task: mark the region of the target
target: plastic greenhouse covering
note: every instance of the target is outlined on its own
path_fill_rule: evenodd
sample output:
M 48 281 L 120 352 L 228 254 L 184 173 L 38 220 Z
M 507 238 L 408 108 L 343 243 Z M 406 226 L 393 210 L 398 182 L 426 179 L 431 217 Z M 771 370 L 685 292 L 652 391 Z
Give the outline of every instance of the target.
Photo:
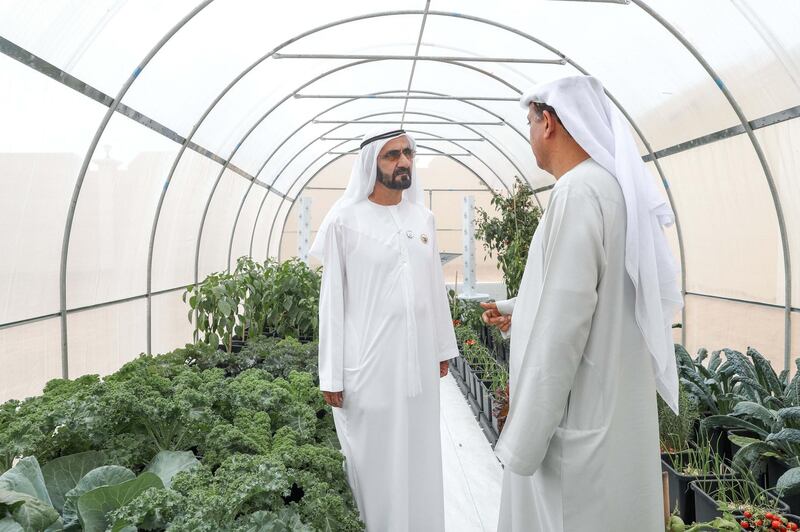
M 675 339 L 690 349 L 757 346 L 780 370 L 800 353 L 800 75 L 800 3 L 796 0 L 680 0 L 512 1 L 446 0 L 277 3 L 252 0 L 0 0 L 0 400 L 36 395 L 50 378 L 112 372 L 142 352 L 162 353 L 192 340 L 182 291 L 210 273 L 232 268 L 240 256 L 287 258 L 297 255 L 301 198 L 310 201 L 311 236 L 346 183 L 359 138 L 374 122 L 400 123 L 420 139 L 419 169 L 428 205 L 436 214 L 441 252 L 462 252 L 462 198 L 473 195 L 477 206 L 488 207 L 492 191 L 508 191 L 518 177 L 528 182 L 545 208 L 554 179 L 537 168 L 527 137 L 526 116 L 517 103 L 520 93 L 535 82 L 582 72 L 598 77 L 630 123 L 642 155 L 676 213 L 678 222 L 668 235 L 681 267 L 685 307 Z M 500 283 L 502 275 L 477 245 L 477 282 Z M 448 283 L 464 278 L 464 259 L 456 258 L 444 267 Z

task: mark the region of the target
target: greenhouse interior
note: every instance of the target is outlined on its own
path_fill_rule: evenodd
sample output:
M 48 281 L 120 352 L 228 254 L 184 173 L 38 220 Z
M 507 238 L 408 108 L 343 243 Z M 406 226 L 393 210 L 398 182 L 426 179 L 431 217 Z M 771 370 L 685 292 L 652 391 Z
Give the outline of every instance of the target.
M 800 115 L 800 0 L 454 0 L 310 2 L 289 5 L 253 0 L 1 0 L 0 5 L 0 401 L 0 531 L 394 531 L 669 532 L 709 530 L 797 530 L 800 519 Z M 652 232 L 656 249 L 663 240 L 676 273 L 669 287 L 660 261 L 637 281 L 631 271 L 632 245 L 645 263 L 653 253 L 641 224 L 658 218 L 642 206 L 650 189 L 671 220 Z M 590 112 L 600 112 L 612 130 L 611 170 L 572 127 Z M 587 315 L 578 296 L 585 280 L 569 272 L 595 271 L 589 241 L 597 231 L 583 218 L 600 219 L 603 258 Z M 654 300 L 668 356 L 659 359 L 639 311 Z M 557 174 L 541 153 L 555 145 L 582 152 L 582 160 Z M 601 111 L 572 98 L 563 77 L 595 88 Z M 606 278 L 618 269 L 625 296 L 615 304 Z M 598 195 L 587 212 L 588 192 L 611 183 L 616 204 Z M 620 167 L 642 169 L 627 189 Z M 662 306 L 667 288 L 680 296 L 678 307 Z M 635 340 L 608 338 L 629 323 Z

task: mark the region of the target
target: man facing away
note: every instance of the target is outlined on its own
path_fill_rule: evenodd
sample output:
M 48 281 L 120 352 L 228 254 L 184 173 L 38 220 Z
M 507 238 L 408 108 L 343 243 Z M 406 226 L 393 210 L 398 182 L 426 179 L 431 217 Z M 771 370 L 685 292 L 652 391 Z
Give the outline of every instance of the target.
M 415 142 L 403 130 L 381 130 L 365 135 L 345 193 L 326 217 L 309 252 L 323 260 L 320 312 L 319 372 L 324 398 L 333 409 L 337 433 L 346 461 L 347 475 L 364 522 L 370 532 L 443 532 L 444 514 L 439 402 L 439 379 L 448 373 L 448 360 L 458 354 L 443 278 L 433 215 L 423 204 L 422 188 L 414 170 Z
M 675 267 L 662 228 L 675 218 L 641 159 L 626 122 L 610 102 L 598 80 L 578 75 L 537 86 L 524 95 L 520 103 L 528 110 L 531 146 L 538 165 L 557 179 L 548 207 L 532 241 L 521 286 L 517 298 L 485 305 L 484 320 L 511 334 L 509 417 L 494 451 L 505 467 L 498 531 L 505 532 L 573 532 L 587 527 L 602 532 L 659 532 L 664 529 L 660 472 L 656 391 L 677 411 L 678 382 L 670 324 L 682 304 Z

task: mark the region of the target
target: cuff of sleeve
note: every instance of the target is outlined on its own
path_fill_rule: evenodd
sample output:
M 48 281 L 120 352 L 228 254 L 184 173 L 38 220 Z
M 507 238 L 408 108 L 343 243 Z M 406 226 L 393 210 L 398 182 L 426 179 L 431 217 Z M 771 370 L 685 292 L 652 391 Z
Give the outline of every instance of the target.
M 439 358 L 439 362 L 450 360 L 458 356 L 459 356 L 459 352 L 456 346 L 454 346 L 440 353 Z
M 538 469 L 538 465 L 533 465 L 517 458 L 503 443 L 502 439 L 500 439 L 495 447 L 495 454 L 504 466 L 507 469 L 513 473 L 520 476 L 532 476 Z
M 502 338 L 507 339 L 511 337 L 513 327 L 513 323 L 508 329 L 507 331 L 500 331 Z
M 509 300 L 496 301 L 495 303 L 499 312 L 504 315 L 508 315 L 513 313 L 514 305 L 515 302 L 513 298 Z
M 338 392 L 343 391 L 343 382 L 339 381 L 328 380 L 320 379 L 320 387 L 319 385 L 321 391 L 330 392 Z

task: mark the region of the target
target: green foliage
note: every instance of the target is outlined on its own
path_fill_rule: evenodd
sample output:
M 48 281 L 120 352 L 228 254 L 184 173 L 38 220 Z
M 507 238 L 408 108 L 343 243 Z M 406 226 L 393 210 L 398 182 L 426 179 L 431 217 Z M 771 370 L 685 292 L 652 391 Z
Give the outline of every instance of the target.
M 316 338 L 318 331 L 319 297 L 321 278 L 319 270 L 312 270 L 304 263 L 298 259 L 290 259 L 279 264 L 272 262 L 270 266 L 269 289 L 263 303 L 267 310 L 266 323 L 267 329 L 273 334 L 280 337 L 292 337 L 300 339 Z
M 216 348 L 220 343 L 228 354 L 232 352 L 234 338 L 255 338 L 267 331 L 273 336 L 306 339 L 316 338 L 318 328 L 319 295 L 321 278 L 318 270 L 312 270 L 300 260 L 293 259 L 279 263 L 273 260 L 257 263 L 246 256 L 237 260 L 237 266 L 233 273 L 212 273 L 200 284 L 186 288 L 183 299 L 191 307 L 187 318 L 195 325 L 194 340 Z
M 188 302 L 190 309 L 188 316 L 189 321 L 194 323 L 195 327 L 194 338 L 195 342 L 202 341 L 210 346 L 224 345 L 227 352 L 231 352 L 233 337 L 242 326 L 239 306 L 245 295 L 244 286 L 236 274 L 220 273 L 212 273 L 203 281 L 197 285 L 188 287 L 182 297 L 184 302 Z
M 690 448 L 690 443 L 693 436 L 693 428 L 699 417 L 698 406 L 695 397 L 686 392 L 684 386 L 679 386 L 679 413 L 675 414 L 669 406 L 658 395 L 657 398 L 660 442 L 662 450 L 673 451 L 679 451 Z
M 494 217 L 481 208 L 477 208 L 476 227 L 476 238 L 483 240 L 485 249 L 489 256 L 497 255 L 498 267 L 503 271 L 508 298 L 513 297 L 517 294 L 527 259 L 530 244 L 543 212 L 534 203 L 534 193 L 530 186 L 517 178 L 509 197 L 494 193 L 491 203 L 500 216 Z
M 0 502 L 0 523 L 8 529 L 43 530 L 48 526 L 67 530 L 88 529 L 130 531 L 135 529 L 204 530 L 274 530 L 363 530 L 345 476 L 329 407 L 324 404 L 315 376 L 305 370 L 316 367 L 316 344 L 258 336 L 238 354 L 220 352 L 210 346 L 194 345 L 160 356 L 141 356 L 102 381 L 95 375 L 71 381 L 51 380 L 41 396 L 0 405 L 0 452 L 9 464 L 24 456 L 0 478 L 0 490 L 6 489 L 8 504 Z M 55 517 L 54 521 L 38 528 L 26 528 L 22 521 L 40 523 Z M 40 457 L 45 466 L 43 475 L 34 456 Z

